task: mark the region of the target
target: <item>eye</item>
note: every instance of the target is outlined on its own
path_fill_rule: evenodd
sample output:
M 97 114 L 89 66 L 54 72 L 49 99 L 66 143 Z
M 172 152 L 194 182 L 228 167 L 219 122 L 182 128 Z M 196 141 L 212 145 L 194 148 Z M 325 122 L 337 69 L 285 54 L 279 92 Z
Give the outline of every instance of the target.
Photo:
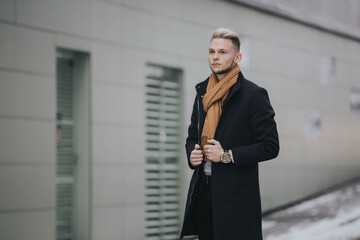
M 220 51 L 221 54 L 225 54 L 227 52 L 225 51 Z
M 213 54 L 214 52 L 214 50 L 209 50 L 209 54 Z

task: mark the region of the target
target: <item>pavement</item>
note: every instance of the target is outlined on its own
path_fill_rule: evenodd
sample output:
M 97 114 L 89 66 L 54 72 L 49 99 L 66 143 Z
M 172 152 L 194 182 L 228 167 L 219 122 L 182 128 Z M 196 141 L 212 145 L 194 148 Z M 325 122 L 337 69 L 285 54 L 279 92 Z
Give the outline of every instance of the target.
M 267 214 L 263 216 L 263 232 L 264 240 L 360 240 L 360 178 L 341 185 L 308 199 L 286 208 Z

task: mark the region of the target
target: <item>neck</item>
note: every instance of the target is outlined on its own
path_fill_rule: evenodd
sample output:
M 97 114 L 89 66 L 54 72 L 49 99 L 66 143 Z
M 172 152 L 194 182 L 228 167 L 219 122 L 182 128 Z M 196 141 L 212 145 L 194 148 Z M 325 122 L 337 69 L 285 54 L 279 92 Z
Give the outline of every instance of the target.
M 218 82 L 222 80 L 226 74 L 226 73 L 222 74 L 215 74 L 216 78 Z

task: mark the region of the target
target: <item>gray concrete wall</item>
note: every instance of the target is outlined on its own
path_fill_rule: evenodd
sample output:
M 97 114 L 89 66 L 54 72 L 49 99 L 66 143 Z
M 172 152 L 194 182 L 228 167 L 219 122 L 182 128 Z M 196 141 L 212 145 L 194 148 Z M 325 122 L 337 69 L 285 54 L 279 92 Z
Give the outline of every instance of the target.
M 181 149 L 184 143 L 195 92 L 194 86 L 210 74 L 207 62 L 207 48 L 211 33 L 215 28 L 225 26 L 239 32 L 243 40 L 244 61 L 240 65 L 245 76 L 268 90 L 276 114 L 281 144 L 281 151 L 278 159 L 261 164 L 260 175 L 264 210 L 269 209 L 303 197 L 358 175 L 360 168 L 359 132 L 360 116 L 350 112 L 349 96 L 351 89 L 360 89 L 360 43 L 351 40 L 223 1 L 176 1 L 84 0 L 69 1 L 43 0 L 1 0 L 0 5 L 0 226 L 0 239 L 55 239 L 55 173 L 56 151 L 55 133 L 56 121 L 55 70 L 56 51 L 58 47 L 90 53 L 91 97 L 91 197 L 91 233 L 93 239 L 142 239 L 144 235 L 145 201 L 145 79 L 147 62 L 183 69 L 183 116 L 182 120 L 183 135 Z M 184 204 L 191 171 L 187 167 L 184 150 L 182 148 L 182 204 Z M 335 59 L 335 76 L 331 83 L 321 82 L 328 65 L 328 59 Z M 307 133 L 307 119 L 320 118 L 322 127 L 313 135 Z
M 334 33 L 347 36 L 351 38 L 359 40 L 360 38 L 360 2 L 356 0 L 344 0 L 340 1 L 334 0 L 316 0 L 318 1 L 307 0 L 300 1 L 292 0 L 228 0 L 230 1 L 249 6 L 260 10 L 264 12 L 267 12 L 306 24 L 311 25 L 317 28 Z

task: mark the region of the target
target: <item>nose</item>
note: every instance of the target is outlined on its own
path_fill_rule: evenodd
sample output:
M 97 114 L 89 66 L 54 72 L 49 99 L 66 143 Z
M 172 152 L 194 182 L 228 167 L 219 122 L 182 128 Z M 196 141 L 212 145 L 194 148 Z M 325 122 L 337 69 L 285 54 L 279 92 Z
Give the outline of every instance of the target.
M 216 60 L 214 59 L 218 59 L 218 53 L 216 51 L 213 55 L 213 59 Z

